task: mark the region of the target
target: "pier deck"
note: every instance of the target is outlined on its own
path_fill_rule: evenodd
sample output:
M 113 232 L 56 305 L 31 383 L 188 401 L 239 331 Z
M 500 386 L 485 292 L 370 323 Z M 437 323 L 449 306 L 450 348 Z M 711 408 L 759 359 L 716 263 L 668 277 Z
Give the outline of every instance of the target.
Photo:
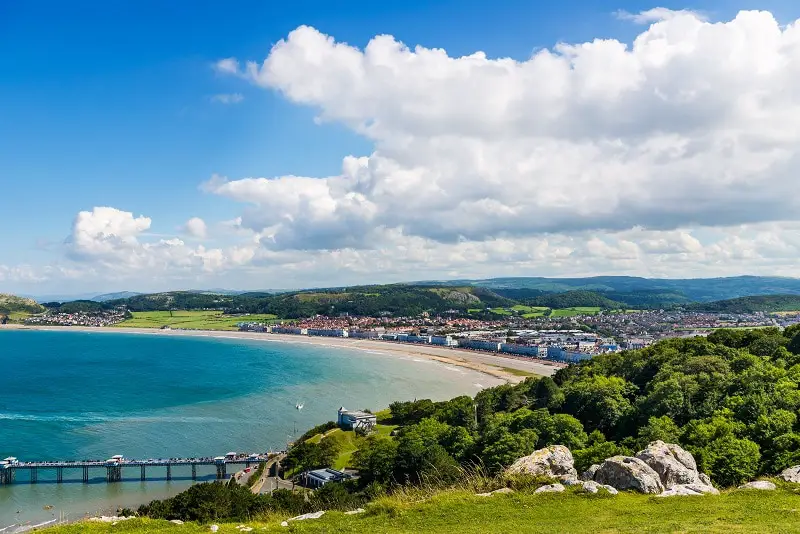
M 90 470 L 105 469 L 106 482 L 121 482 L 123 469 L 139 468 L 139 480 L 146 480 L 147 469 L 153 467 L 165 467 L 167 480 L 172 480 L 172 467 L 190 466 L 192 479 L 197 480 L 197 466 L 215 466 L 217 479 L 224 479 L 227 474 L 227 465 L 254 465 L 270 462 L 278 457 L 280 453 L 265 453 L 263 454 L 239 455 L 228 454 L 224 456 L 192 458 L 166 458 L 138 460 L 116 456 L 108 460 L 43 461 L 22 462 L 13 457 L 0 461 L 0 484 L 10 484 L 17 481 L 17 473 L 21 471 L 29 471 L 29 483 L 38 483 L 40 471 L 55 471 L 55 481 L 59 483 L 64 481 L 65 471 L 80 471 L 80 479 L 87 484 L 90 479 Z

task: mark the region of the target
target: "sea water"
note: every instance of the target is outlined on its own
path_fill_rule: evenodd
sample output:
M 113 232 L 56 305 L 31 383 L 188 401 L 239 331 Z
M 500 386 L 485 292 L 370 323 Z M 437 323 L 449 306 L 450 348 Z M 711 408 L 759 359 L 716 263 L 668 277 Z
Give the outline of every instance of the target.
M 256 340 L 100 332 L 0 330 L 0 458 L 13 455 L 23 461 L 105 459 L 117 454 L 136 459 L 222 455 L 229 451 L 256 452 L 285 449 L 288 441 L 314 425 L 335 419 L 338 407 L 380 410 L 394 400 L 421 398 L 445 399 L 462 394 L 474 395 L 480 388 L 497 384 L 498 380 L 480 373 L 420 358 L 374 351 L 296 343 Z M 93 470 L 90 484 L 81 483 L 81 469 L 64 471 L 64 483 L 56 484 L 54 471 L 40 470 L 37 484 L 29 484 L 28 471 L 18 471 L 16 483 L 0 487 L 0 530 L 2 534 L 65 516 L 72 519 L 124 507 L 133 508 L 152 499 L 175 494 L 192 484 L 190 468 L 173 468 L 173 481 L 166 481 L 164 467 L 150 467 L 147 482 L 140 482 L 138 468 L 123 470 L 123 482 L 106 484 L 103 469 Z M 214 480 L 213 468 L 197 469 L 200 480 Z

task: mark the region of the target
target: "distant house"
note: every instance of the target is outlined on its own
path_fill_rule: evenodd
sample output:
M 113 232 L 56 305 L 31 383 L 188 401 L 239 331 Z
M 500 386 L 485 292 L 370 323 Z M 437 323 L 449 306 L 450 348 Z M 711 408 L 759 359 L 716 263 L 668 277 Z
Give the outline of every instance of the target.
M 313 488 L 318 488 L 330 482 L 340 482 L 349 478 L 350 476 L 340 471 L 329 468 L 306 472 L 303 475 L 303 482 L 306 487 Z
M 377 425 L 377 417 L 373 414 L 362 411 L 351 411 L 341 407 L 338 411 L 338 417 L 337 422 L 340 428 L 347 430 L 362 430 L 369 432 Z

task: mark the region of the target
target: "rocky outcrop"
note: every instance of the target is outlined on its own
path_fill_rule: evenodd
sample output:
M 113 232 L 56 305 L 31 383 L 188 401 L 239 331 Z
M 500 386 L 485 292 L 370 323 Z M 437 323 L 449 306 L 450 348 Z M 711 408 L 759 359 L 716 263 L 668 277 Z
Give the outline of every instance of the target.
M 673 486 L 657 496 L 659 497 L 682 496 L 699 496 L 707 494 L 719 495 L 719 491 L 712 486 L 703 484 L 681 484 L 679 485 L 673 485 Z
M 602 489 L 603 489 L 612 495 L 617 495 L 618 491 L 614 487 L 607 485 L 603 485 L 598 483 L 590 480 L 582 482 L 582 486 L 585 491 L 589 493 L 594 494 L 598 493 Z
M 618 490 L 633 490 L 648 494 L 660 494 L 664 488 L 658 473 L 642 460 L 634 457 L 616 456 L 604 461 L 595 472 L 594 479 L 598 483 L 611 486 Z
M 781 472 L 779 476 L 784 481 L 792 483 L 800 483 L 800 465 L 790 467 Z
M 756 490 L 776 490 L 776 485 L 769 481 L 757 480 L 759 481 L 753 481 L 742 485 L 737 489 Z
M 581 474 L 581 479 L 585 481 L 593 480 L 596 472 L 599 468 L 601 464 L 594 464 Z
M 565 491 L 565 486 L 561 484 L 557 483 L 543 486 L 538 488 L 534 491 L 535 494 L 544 493 L 559 493 Z
M 653 441 L 642 451 L 635 456 L 654 470 L 658 475 L 663 486 L 667 489 L 679 485 L 702 484 L 695 460 L 692 455 L 676 444 L 668 444 L 661 441 Z
M 701 483 L 708 486 L 712 486 L 712 482 L 709 476 L 704 473 L 699 473 L 699 478 Z
M 572 478 L 577 479 L 577 473 L 574 467 L 574 462 L 573 457 L 568 448 L 562 445 L 556 445 L 538 450 L 528 456 L 519 459 L 508 468 L 507 472 L 513 474 L 527 474 L 551 477 L 554 478 Z

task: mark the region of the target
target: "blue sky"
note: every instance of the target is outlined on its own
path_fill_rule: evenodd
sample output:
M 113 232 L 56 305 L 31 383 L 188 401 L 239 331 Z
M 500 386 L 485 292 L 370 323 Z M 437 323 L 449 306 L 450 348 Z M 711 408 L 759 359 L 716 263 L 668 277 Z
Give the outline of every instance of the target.
M 170 3 L 151 1 L 32 1 L 0 3 L 0 211 L 6 224 L 0 236 L 0 265 L 6 266 L 6 279 L 0 278 L 0 291 L 81 291 L 121 289 L 162 289 L 199 284 L 263 287 L 315 284 L 314 273 L 281 284 L 247 267 L 248 277 L 192 275 L 156 285 L 142 278 L 110 274 L 80 276 L 81 271 L 96 273 L 101 260 L 63 250 L 78 212 L 106 205 L 153 221 L 137 238 L 141 242 L 180 235 L 185 221 L 199 216 L 211 227 L 242 215 L 243 203 L 233 195 L 205 191 L 199 186 L 216 173 L 233 181 L 249 177 L 305 176 L 324 177 L 340 174 L 344 156 L 367 156 L 385 140 L 372 138 L 343 120 L 314 122 L 324 105 L 299 101 L 279 87 L 269 87 L 212 68 L 222 58 L 263 61 L 272 46 L 302 24 L 360 49 L 376 35 L 388 34 L 410 46 L 445 49 L 451 58 L 483 50 L 489 58 L 509 57 L 525 62 L 536 49 L 553 47 L 557 42 L 580 43 L 606 37 L 628 42 L 647 28 L 614 15 L 620 10 L 634 14 L 655 7 L 696 10 L 713 21 L 731 19 L 739 9 L 754 7 L 770 11 L 781 24 L 797 18 L 800 8 L 787 1 L 697 1 L 690 3 L 593 0 L 556 3 L 512 1 L 479 2 L 470 0 L 425 2 L 303 1 L 284 3 L 257 1 Z M 51 274 L 27 277 L 7 274 L 22 269 L 37 271 L 56 265 L 72 273 L 67 279 Z M 207 248 L 230 246 L 235 241 L 223 232 L 209 231 L 201 245 Z M 241 95 L 242 102 L 223 104 L 213 95 Z M 341 280 L 381 278 L 378 267 L 374 275 L 343 276 Z M 433 274 L 471 274 L 441 266 Z M 397 272 L 389 278 L 414 279 L 414 272 Z M 310 246 L 294 246 L 292 250 L 310 250 Z M 521 269 L 518 274 L 545 274 Z M 239 234 L 236 243 L 250 242 Z

